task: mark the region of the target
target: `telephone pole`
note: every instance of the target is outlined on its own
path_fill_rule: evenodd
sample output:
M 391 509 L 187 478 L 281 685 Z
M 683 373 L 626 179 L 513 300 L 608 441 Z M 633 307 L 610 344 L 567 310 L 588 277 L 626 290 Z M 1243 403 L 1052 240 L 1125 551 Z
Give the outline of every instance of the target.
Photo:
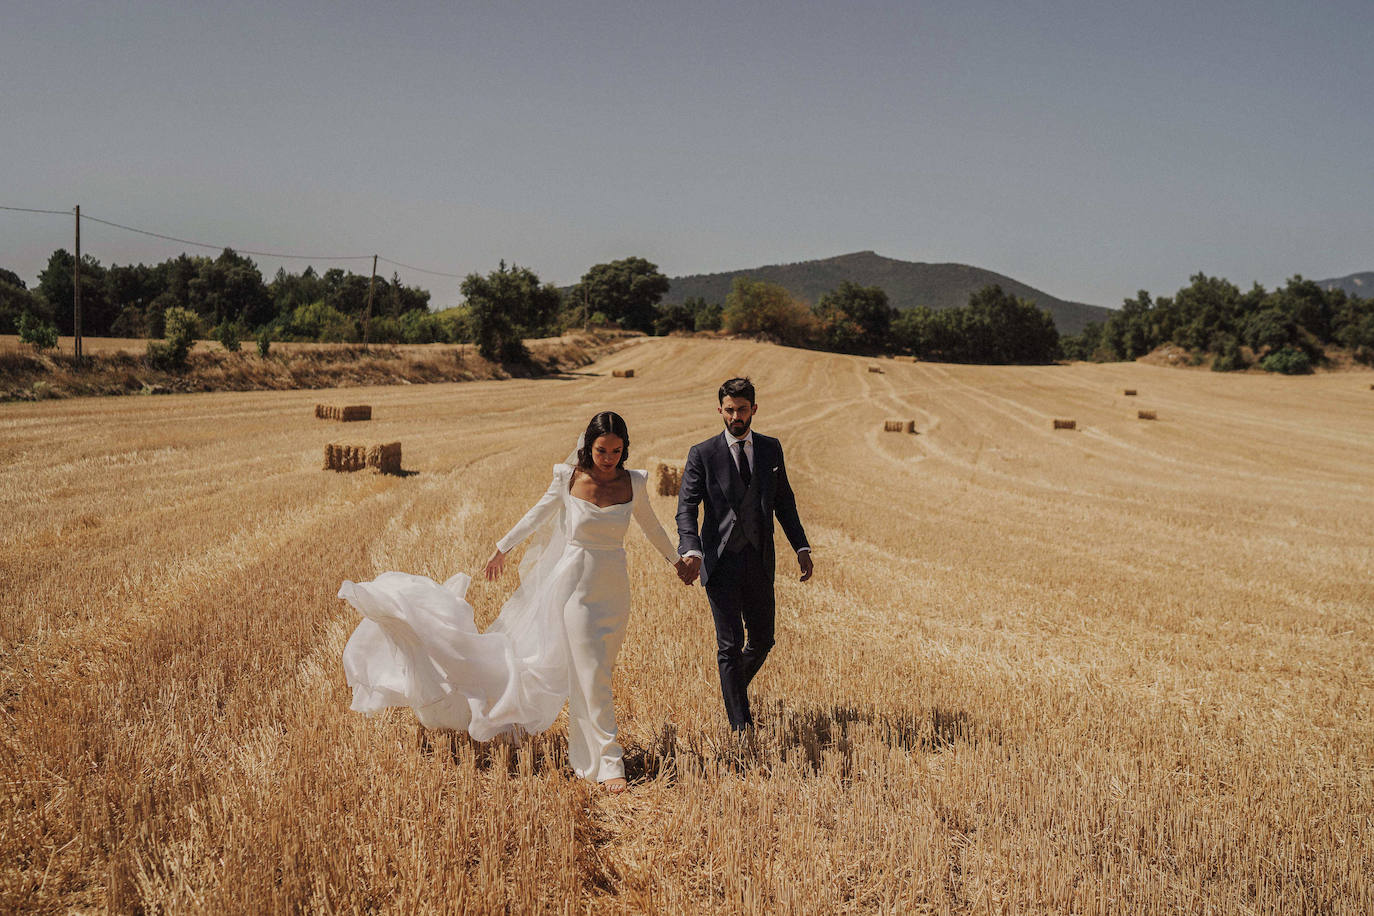
M 369 280 L 368 296 L 365 321 L 364 324 L 364 343 L 365 347 L 370 343 L 370 323 L 372 312 L 373 295 L 376 273 L 378 256 L 374 253 L 374 258 L 372 270 Z
M 80 233 L 80 208 L 78 204 L 74 209 L 75 217 L 75 256 L 73 270 L 74 298 L 73 306 L 74 310 L 74 352 L 77 363 L 81 363 L 82 355 L 82 330 L 80 272 L 81 256 Z

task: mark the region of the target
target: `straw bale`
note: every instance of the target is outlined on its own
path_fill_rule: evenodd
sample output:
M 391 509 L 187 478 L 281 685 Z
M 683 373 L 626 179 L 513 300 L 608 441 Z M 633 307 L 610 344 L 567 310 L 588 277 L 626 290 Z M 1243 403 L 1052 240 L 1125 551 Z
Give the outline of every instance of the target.
M 900 432 L 904 431 L 906 425 L 904 421 L 898 420 L 886 420 L 884 423 L 884 432 Z
M 400 473 L 402 452 L 400 441 L 372 446 L 367 450 L 366 461 L 366 466 L 371 468 L 380 473 Z
M 1125 397 L 1126 396 L 1136 396 L 1138 392 L 1136 389 L 1124 389 L 1123 393 Z
M 915 420 L 910 420 L 912 421 L 907 421 L 905 429 L 906 432 L 912 434 L 917 434 L 916 425 Z
M 871 373 L 884 374 L 884 369 L 880 366 L 869 366 L 867 371 Z
M 681 468 L 660 463 L 656 469 L 658 496 L 675 496 L 679 493 L 683 471 Z
M 325 446 L 325 456 L 324 469 L 338 471 L 354 471 L 359 470 L 366 466 L 367 456 L 365 447 L 361 446 L 331 443 Z
M 347 422 L 352 421 L 371 420 L 371 407 L 367 405 L 356 405 L 341 407 L 331 405 L 315 404 L 315 417 L 322 419 L 337 420 Z
M 1057 418 L 1053 420 L 1053 429 L 1061 429 L 1076 430 L 1076 421 L 1072 419 L 1059 419 Z
M 613 377 L 620 378 L 631 378 L 635 377 L 635 369 L 617 369 L 613 371 Z
M 1138 411 L 1138 419 L 1147 420 L 1156 420 L 1157 418 L 1156 410 L 1142 410 L 1144 409 Z

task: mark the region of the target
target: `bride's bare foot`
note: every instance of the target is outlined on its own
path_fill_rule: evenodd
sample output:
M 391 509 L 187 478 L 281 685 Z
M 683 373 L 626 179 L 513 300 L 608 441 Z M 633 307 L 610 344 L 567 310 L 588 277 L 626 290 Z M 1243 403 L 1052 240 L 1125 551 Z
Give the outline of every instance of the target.
M 601 784 L 603 790 L 610 794 L 621 794 L 627 790 L 627 782 L 625 778 L 621 777 L 617 777 L 602 781 Z

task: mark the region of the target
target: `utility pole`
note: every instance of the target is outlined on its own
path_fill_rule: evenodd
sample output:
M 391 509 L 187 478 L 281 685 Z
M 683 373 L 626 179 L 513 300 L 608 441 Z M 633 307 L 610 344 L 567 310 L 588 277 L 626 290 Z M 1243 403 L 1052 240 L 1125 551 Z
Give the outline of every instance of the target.
M 364 326 L 364 343 L 365 347 L 369 344 L 370 336 L 370 323 L 372 312 L 373 295 L 376 273 L 378 256 L 374 254 L 372 273 L 369 279 L 368 297 L 365 321 Z
M 82 334 L 80 280 L 81 248 L 80 241 L 80 208 L 78 204 L 74 209 L 75 217 L 75 256 L 73 270 L 74 298 L 74 352 L 77 363 L 81 363 L 82 355 Z

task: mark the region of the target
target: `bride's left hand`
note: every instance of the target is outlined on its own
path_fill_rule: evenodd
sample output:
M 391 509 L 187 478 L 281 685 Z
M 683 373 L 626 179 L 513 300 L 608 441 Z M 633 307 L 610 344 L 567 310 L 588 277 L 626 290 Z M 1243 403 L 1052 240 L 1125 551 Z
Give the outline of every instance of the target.
M 487 561 L 484 572 L 487 581 L 494 581 L 500 577 L 504 569 L 506 555 L 497 549 Z

